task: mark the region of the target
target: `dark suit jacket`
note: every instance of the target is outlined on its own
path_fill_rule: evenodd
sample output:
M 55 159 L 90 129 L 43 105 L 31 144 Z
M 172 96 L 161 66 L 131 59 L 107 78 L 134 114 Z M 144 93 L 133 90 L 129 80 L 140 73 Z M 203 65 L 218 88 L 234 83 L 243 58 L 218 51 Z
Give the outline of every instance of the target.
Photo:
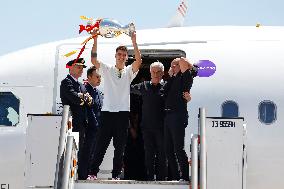
M 172 111 L 181 112 L 187 112 L 187 102 L 183 97 L 183 92 L 190 92 L 193 82 L 193 76 L 191 71 L 189 70 L 188 70 L 183 73 L 180 72 L 175 76 L 170 77 L 164 87 L 164 91 L 166 99 L 165 102 L 165 108 Z
M 96 88 L 96 92 L 93 88 L 88 82 L 85 87 L 87 91 L 91 96 L 93 98 L 93 102 L 92 105 L 87 107 L 88 123 L 88 127 L 91 128 L 96 128 L 100 126 L 101 122 L 101 112 L 103 96 L 102 97 L 102 92 L 97 89 Z
M 69 105 L 71 110 L 72 116 L 72 120 L 73 130 L 74 132 L 78 132 L 80 131 L 87 126 L 87 112 L 85 103 L 84 102 L 82 106 L 82 101 L 80 97 L 79 98 L 78 93 L 86 93 L 86 90 L 83 84 L 74 80 L 70 75 L 67 75 L 67 77 L 61 81 L 60 90 L 60 97 L 63 105 Z

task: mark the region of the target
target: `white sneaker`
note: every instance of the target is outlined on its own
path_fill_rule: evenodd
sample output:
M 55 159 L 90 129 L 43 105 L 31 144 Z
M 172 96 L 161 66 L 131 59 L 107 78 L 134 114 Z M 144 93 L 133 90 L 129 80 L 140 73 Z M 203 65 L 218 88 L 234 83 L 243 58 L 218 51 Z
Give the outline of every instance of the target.
M 97 180 L 97 176 L 95 175 L 88 175 L 87 180 Z
M 116 178 L 112 178 L 112 180 L 120 180 L 120 178 L 118 177 L 114 177 Z

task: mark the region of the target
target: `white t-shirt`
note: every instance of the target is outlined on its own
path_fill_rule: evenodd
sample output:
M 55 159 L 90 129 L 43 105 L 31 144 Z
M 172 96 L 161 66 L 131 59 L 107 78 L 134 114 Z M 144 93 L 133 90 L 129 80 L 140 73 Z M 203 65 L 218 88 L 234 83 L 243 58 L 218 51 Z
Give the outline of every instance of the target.
M 138 72 L 134 73 L 133 73 L 132 69 L 132 65 L 129 65 L 119 72 L 119 71 L 114 65 L 112 66 L 105 64 L 100 62 L 100 68 L 99 70 L 103 78 L 103 87 L 104 97 L 102 111 L 116 112 L 123 111 L 130 111 L 130 85 L 132 81 L 136 76 Z

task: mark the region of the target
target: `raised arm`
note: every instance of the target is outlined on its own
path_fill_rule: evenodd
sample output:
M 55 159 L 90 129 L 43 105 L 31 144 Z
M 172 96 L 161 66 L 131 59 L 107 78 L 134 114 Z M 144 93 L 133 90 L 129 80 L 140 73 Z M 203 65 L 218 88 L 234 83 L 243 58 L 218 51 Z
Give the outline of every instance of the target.
M 136 40 L 136 32 L 133 32 L 132 37 L 131 35 L 132 44 L 134 48 L 135 61 L 133 62 L 132 66 L 132 70 L 134 73 L 138 71 L 141 65 L 142 61 L 140 52 L 138 48 L 138 46 Z
M 100 68 L 100 64 L 98 60 L 97 59 L 97 40 L 98 36 L 96 35 L 94 35 L 93 38 L 94 41 L 93 46 L 91 52 L 91 61 L 94 66 L 98 69 Z
M 182 73 L 183 73 L 188 70 L 191 70 L 193 66 L 188 59 L 187 59 L 183 57 L 181 57 L 179 63 L 180 68 Z

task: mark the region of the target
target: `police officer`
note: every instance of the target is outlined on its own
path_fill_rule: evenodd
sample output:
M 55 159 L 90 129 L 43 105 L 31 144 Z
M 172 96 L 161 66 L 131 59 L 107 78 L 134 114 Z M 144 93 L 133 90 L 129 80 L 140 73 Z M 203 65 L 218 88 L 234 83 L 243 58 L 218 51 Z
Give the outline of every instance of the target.
M 187 181 L 189 180 L 189 175 L 188 158 L 184 148 L 185 127 L 186 129 L 188 122 L 187 102 L 191 99 L 190 92 L 189 94 L 193 81 L 193 76 L 191 72 L 192 66 L 187 59 L 183 58 L 175 58 L 171 63 L 171 67 L 169 71 L 170 77 L 164 88 L 166 97 L 165 104 L 165 139 L 166 153 L 171 174 L 173 180 L 179 180 L 179 179 Z M 179 174 L 176 158 L 177 157 L 178 162 L 180 170 Z
M 80 59 L 75 59 L 70 61 L 66 64 L 66 68 L 69 68 L 69 73 L 66 78 L 61 81 L 60 90 L 60 97 L 63 105 L 69 105 L 71 110 L 72 116 L 72 126 L 73 124 L 72 132 L 79 132 L 79 141 L 78 164 L 78 179 L 83 180 L 81 179 L 86 179 L 86 175 L 84 174 L 84 170 L 87 166 L 87 162 L 83 161 L 86 154 L 82 153 L 82 149 L 84 148 L 85 134 L 85 130 L 87 126 L 87 117 L 86 106 L 91 104 L 92 100 L 91 96 L 87 93 L 85 88 L 83 84 L 78 81 L 78 78 L 83 74 L 83 68 L 87 68 L 84 64 L 85 62 L 83 58 L 78 58 Z

